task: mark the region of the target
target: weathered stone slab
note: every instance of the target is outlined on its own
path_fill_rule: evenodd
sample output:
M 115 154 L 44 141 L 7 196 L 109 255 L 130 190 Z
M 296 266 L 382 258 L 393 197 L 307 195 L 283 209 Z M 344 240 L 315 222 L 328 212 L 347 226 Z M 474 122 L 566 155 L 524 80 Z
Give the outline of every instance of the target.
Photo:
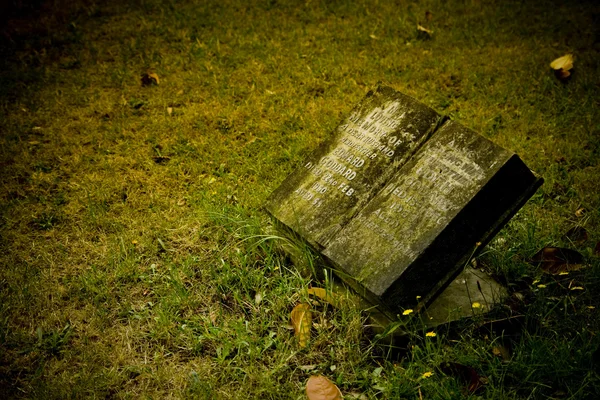
M 427 307 L 423 309 L 420 317 L 424 326 L 431 328 L 463 319 L 478 316 L 483 316 L 500 304 L 508 297 L 508 289 L 496 281 L 485 271 L 468 266 L 454 279 L 448 285 Z M 373 304 L 357 296 L 346 293 L 347 298 L 360 309 L 368 311 L 369 315 L 368 326 L 377 333 L 384 333 L 388 325 L 396 320 L 395 316 L 387 315 L 374 308 Z M 342 284 L 330 281 L 334 293 L 345 293 Z M 401 329 L 396 329 L 392 335 L 396 337 L 404 336 L 408 333 Z
M 424 325 L 428 327 L 433 327 L 450 322 L 479 315 L 485 314 L 505 299 L 508 295 L 507 289 L 503 286 L 495 281 L 491 276 L 484 272 L 471 267 L 467 267 L 454 279 L 450 283 L 440 294 L 424 311 L 422 317 Z
M 270 197 L 267 209 L 279 220 L 302 236 L 317 249 L 323 249 L 335 234 L 369 201 L 386 182 L 410 157 L 414 152 L 432 133 L 441 120 L 441 115 L 411 98 L 386 87 L 382 87 L 367 96 L 337 128 L 331 139 L 318 148 Z
M 516 155 L 499 147 L 483 137 L 454 122 L 447 122 L 417 153 L 357 215 L 340 231 L 323 252 L 341 271 L 353 279 L 366 296 L 393 309 L 417 304 L 417 295 L 422 302 L 427 302 L 451 279 L 455 276 L 481 244 L 487 242 L 495 231 L 508 220 L 506 213 L 520 208 L 524 193 L 527 199 L 537 185 L 537 179 Z
M 340 126 L 329 141 L 320 148 L 273 193 L 266 207 L 276 218 L 301 236 L 325 256 L 338 275 L 366 298 L 393 313 L 407 307 L 419 307 L 430 302 L 462 269 L 469 259 L 478 252 L 538 188 L 542 180 L 534 175 L 517 156 L 455 122 L 447 121 L 440 127 L 441 117 L 422 104 L 389 88 L 380 88 L 365 99 Z

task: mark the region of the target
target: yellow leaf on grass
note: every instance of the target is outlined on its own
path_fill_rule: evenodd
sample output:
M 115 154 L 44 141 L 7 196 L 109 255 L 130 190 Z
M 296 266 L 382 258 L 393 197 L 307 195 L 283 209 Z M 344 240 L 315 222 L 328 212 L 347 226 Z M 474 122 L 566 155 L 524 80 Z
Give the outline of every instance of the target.
M 558 58 L 551 62 L 550 67 L 555 70 L 562 70 L 560 69 L 567 71 L 573 68 L 573 58 L 572 54 L 567 54 L 563 56 Z
M 298 343 L 300 348 L 306 347 L 309 341 L 310 337 L 310 331 L 312 323 L 312 314 L 310 310 L 310 306 L 305 303 L 301 303 L 294 307 L 291 313 L 291 319 L 292 323 Z
M 414 312 L 413 311 L 412 309 L 407 309 L 405 310 L 404 310 L 403 314 L 404 316 L 409 315 Z
M 423 25 L 418 24 L 417 27 L 417 31 L 422 32 L 423 32 L 429 36 L 433 34 L 433 31 L 427 28 L 422 26 Z
M 321 375 L 313 375 L 308 379 L 306 386 L 306 393 L 309 400 L 342 400 L 343 398 L 342 394 L 338 387 L 326 377 Z
M 325 301 L 330 304 L 337 307 L 340 303 L 340 299 L 339 296 L 334 293 L 323 288 L 309 288 L 308 290 L 308 294 L 310 295 L 314 295 Z
M 560 80 L 564 82 L 568 80 L 571 74 L 571 70 L 573 67 L 573 57 L 570 53 L 563 56 L 554 60 L 550 65 L 554 72 L 556 77 Z
M 149 73 L 148 75 L 150 79 L 154 81 L 157 85 L 161 82 L 160 81 L 158 74 L 154 73 Z

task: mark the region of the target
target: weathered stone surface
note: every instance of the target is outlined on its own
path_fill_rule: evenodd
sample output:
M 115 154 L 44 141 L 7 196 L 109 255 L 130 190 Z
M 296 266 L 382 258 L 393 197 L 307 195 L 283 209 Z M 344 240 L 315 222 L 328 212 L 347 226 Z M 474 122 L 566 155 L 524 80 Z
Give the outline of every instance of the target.
M 430 328 L 464 319 L 486 314 L 504 301 L 509 296 L 506 288 L 495 280 L 485 271 L 468 266 L 454 279 L 450 283 L 422 312 L 420 316 L 423 325 Z M 374 308 L 373 304 L 360 297 L 347 292 L 341 284 L 334 281 L 330 281 L 333 293 L 342 294 L 358 308 L 369 313 L 369 327 L 377 333 L 384 333 L 387 326 L 395 320 L 394 316 L 387 315 Z M 392 336 L 400 337 L 406 335 L 407 332 L 397 328 Z
M 417 295 L 425 303 L 457 274 L 466 261 L 508 218 L 537 187 L 537 179 L 516 155 L 499 147 L 483 137 L 454 122 L 447 122 L 422 147 L 389 181 L 385 187 L 340 231 L 323 252 L 342 272 L 352 278 L 367 297 L 386 305 L 391 309 L 416 304 Z
M 508 295 L 506 288 L 494 280 L 491 276 L 484 272 L 471 267 L 467 267 L 454 279 L 450 283 L 428 307 L 424 311 L 422 316 L 424 325 L 429 327 L 433 327 L 450 322 L 483 314 L 489 311 L 504 300 Z
M 320 148 L 273 193 L 266 208 L 279 220 L 299 234 L 325 256 L 339 276 L 366 298 L 392 312 L 428 303 L 460 272 L 470 257 L 476 254 L 527 200 L 542 183 L 517 156 L 455 122 L 447 121 L 440 127 L 441 117 L 422 104 L 389 88 L 380 88 L 365 99 L 340 126 L 329 141 Z
M 270 198 L 267 207 L 271 214 L 302 236 L 317 249 L 323 249 L 335 234 L 369 201 L 386 182 L 410 157 L 414 152 L 432 133 L 442 118 L 431 109 L 411 98 L 386 87 L 382 87 L 367 96 L 338 127 L 331 139 L 318 148 L 299 169 L 292 173 Z

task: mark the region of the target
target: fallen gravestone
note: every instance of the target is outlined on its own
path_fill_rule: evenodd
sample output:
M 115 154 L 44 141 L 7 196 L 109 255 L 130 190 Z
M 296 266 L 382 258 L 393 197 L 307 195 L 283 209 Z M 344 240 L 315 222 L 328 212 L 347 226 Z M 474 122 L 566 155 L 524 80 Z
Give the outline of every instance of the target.
M 366 299 L 393 315 L 406 308 L 419 308 L 432 302 L 457 276 L 468 262 L 495 234 L 533 194 L 542 183 L 542 179 L 534 175 L 517 156 L 467 128 L 446 119 L 421 103 L 388 87 L 380 87 L 368 95 L 337 128 L 330 139 L 320 147 L 276 189 L 269 199 L 267 209 L 276 219 L 301 237 L 325 257 L 336 273 Z

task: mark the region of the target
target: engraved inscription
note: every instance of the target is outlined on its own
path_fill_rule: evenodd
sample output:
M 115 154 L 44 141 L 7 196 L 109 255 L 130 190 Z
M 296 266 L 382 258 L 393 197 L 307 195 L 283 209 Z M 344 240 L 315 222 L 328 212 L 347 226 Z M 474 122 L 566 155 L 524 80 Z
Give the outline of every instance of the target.
M 387 102 L 380 107 L 376 107 L 365 115 L 355 112 L 347 119 L 346 123 L 338 127 L 338 132 L 342 135 L 336 143 L 336 147 L 327 155 L 319 159 L 316 163 L 308 162 L 304 166 L 317 181 L 308 182 L 301 187 L 302 191 L 295 191 L 297 201 L 304 201 L 312 204 L 314 196 L 330 191 L 336 191 L 348 197 L 355 196 L 358 190 L 369 190 L 361 183 L 369 179 L 361 175 L 361 170 L 369 160 L 373 160 L 381 154 L 388 158 L 393 157 L 397 147 L 410 141 L 414 141 L 416 136 L 409 132 L 413 125 L 408 124 L 405 129 L 398 130 L 407 114 L 407 110 L 399 114 L 403 104 L 396 100 Z M 350 184 L 358 175 L 361 179 L 358 185 Z
M 358 113 L 353 113 L 348 119 L 348 123 L 340 126 L 339 130 L 344 132 L 361 142 L 363 146 L 348 139 L 346 144 L 350 147 L 358 148 L 361 152 L 365 153 L 369 150 L 376 150 L 368 156 L 374 159 L 379 152 L 389 158 L 395 154 L 395 148 L 407 140 L 414 140 L 416 136 L 406 131 L 401 131 L 390 137 L 390 133 L 395 131 L 402 123 L 406 116 L 406 112 L 397 115 L 401 106 L 398 101 L 390 101 L 383 106 L 374 108 L 372 111 L 362 118 Z
M 404 164 L 415 149 L 424 142 L 440 120 L 440 116 L 434 111 L 410 98 L 387 88 L 381 88 L 369 94 L 337 128 L 332 138 L 321 146 L 271 197 L 269 211 L 290 227 L 300 231 L 311 243 L 325 246 L 385 184 L 390 175 Z
M 440 235 L 452 235 L 464 219 L 461 213 L 475 198 L 510 157 L 510 153 L 455 123 L 448 122 L 395 174 L 379 192 L 336 237 L 323 252 L 329 258 L 376 296 L 380 296 L 393 285 L 401 288 L 397 295 L 409 300 L 411 291 L 409 280 L 425 272 L 409 268 L 417 263 L 425 263 L 439 279 L 445 275 L 445 268 L 455 268 L 459 257 L 454 254 L 455 259 L 446 261 L 443 254 L 430 253 L 430 248 L 444 246 L 448 243 L 460 242 L 454 235 L 438 242 Z M 474 235 L 470 228 L 481 229 L 485 222 L 473 221 L 464 232 L 465 236 Z M 426 293 L 425 286 L 413 289 L 420 295 Z M 453 254 L 454 247 L 444 248 L 445 255 Z M 427 260 L 440 258 L 440 263 L 429 264 Z M 469 212 L 480 212 L 481 208 L 473 208 Z M 468 246 L 463 246 L 456 254 L 466 250 Z M 397 285 L 406 276 L 407 283 Z
M 418 249 L 413 249 L 408 245 L 401 242 L 402 238 L 410 238 L 414 232 L 424 233 L 447 222 L 463 205 L 461 193 L 469 193 L 484 176 L 481 166 L 465 156 L 459 149 L 447 144 L 440 144 L 426 148 L 414 165 L 411 172 L 388 184 L 382 192 L 385 198 L 377 209 L 366 216 L 357 219 L 366 228 L 386 241 L 398 251 L 408 258 L 412 258 L 418 255 Z

